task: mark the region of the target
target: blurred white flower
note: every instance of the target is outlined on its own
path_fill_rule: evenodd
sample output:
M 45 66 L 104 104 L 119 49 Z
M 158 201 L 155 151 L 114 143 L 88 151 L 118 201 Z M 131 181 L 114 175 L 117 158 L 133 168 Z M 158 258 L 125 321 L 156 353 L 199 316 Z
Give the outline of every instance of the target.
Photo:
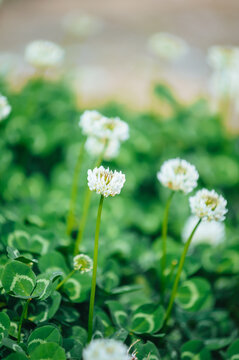
M 213 71 L 209 81 L 209 87 L 210 91 L 214 98 L 219 100 L 227 95 L 231 98 L 237 97 L 239 93 L 239 47 L 212 46 L 208 51 L 208 63 L 211 67 Z
M 197 192 L 195 196 L 189 198 L 189 200 L 192 213 L 203 220 L 214 221 L 223 221 L 228 210 L 226 209 L 227 202 L 222 196 L 218 194 L 213 190 L 210 191 L 206 189 L 202 189 Z
M 97 136 L 97 132 L 98 128 L 97 124 L 104 116 L 97 111 L 95 110 L 86 110 L 81 116 L 80 118 L 79 125 L 81 127 L 82 131 L 83 134 L 87 136 Z
M 115 118 L 109 118 L 104 116 L 95 110 L 87 110 L 81 115 L 79 125 L 82 129 L 83 134 L 88 136 L 92 136 L 102 140 L 112 140 L 114 139 L 120 141 L 126 141 L 129 137 L 129 128 L 128 124 L 117 117 Z
M 83 360 L 130 360 L 130 358 L 127 352 L 127 348 L 126 345 L 119 341 L 117 341 L 113 339 L 95 339 L 97 340 L 92 340 L 88 346 L 83 350 Z
M 109 160 L 116 157 L 119 153 L 120 147 L 120 143 L 128 139 L 129 137 L 129 128 L 128 124 L 117 117 L 115 118 L 108 118 L 104 116 L 95 110 L 87 110 L 82 114 L 80 118 L 79 125 L 81 128 L 84 135 L 88 136 L 85 144 L 85 148 L 90 155 L 97 156 L 104 152 L 103 156 L 105 160 Z
M 26 61 L 34 67 L 39 68 L 49 68 L 57 66 L 61 64 L 64 58 L 64 50 L 58 45 L 52 42 L 43 40 L 38 40 L 30 43 L 26 48 L 25 53 L 25 57 Z
M 98 18 L 92 15 L 79 13 L 68 13 L 65 17 L 63 21 L 63 26 L 66 32 L 72 35 L 83 38 L 93 35 L 97 34 L 102 28 L 103 23 L 102 23 L 101 19 Z
M 229 46 L 228 47 L 224 46 L 213 46 L 208 49 L 208 62 L 210 66 L 214 69 L 221 70 L 227 68 L 234 68 L 239 66 L 239 47 L 235 47 Z
M 103 166 L 98 167 L 100 168 L 96 168 L 92 170 L 88 169 L 88 185 L 90 190 L 102 195 L 105 197 L 111 196 L 115 196 L 116 194 L 120 194 L 122 188 L 125 182 L 125 175 L 120 171 L 121 172 L 114 171 L 114 172 L 104 168 Z
M 164 162 L 160 170 L 157 174 L 157 178 L 164 186 L 169 188 L 175 191 L 182 191 L 186 194 L 190 192 L 197 186 L 197 182 L 199 175 L 194 165 L 192 165 L 187 161 L 182 159 L 176 158 L 177 159 L 172 159 Z
M 106 141 L 93 137 L 89 136 L 91 137 L 88 137 L 85 144 L 85 148 L 90 155 L 95 156 L 100 156 L 98 155 L 104 152 L 103 157 L 105 160 L 110 160 L 118 156 L 120 148 L 120 142 L 117 140 L 111 139 L 106 145 Z
M 75 270 L 79 270 L 82 273 L 90 272 L 93 268 L 93 263 L 92 259 L 88 256 L 83 254 L 78 254 L 80 255 L 76 255 L 73 259 L 74 268 Z
M 96 123 L 96 131 L 97 137 L 102 138 L 100 139 L 105 139 L 109 140 L 113 139 L 123 142 L 121 141 L 126 141 L 129 137 L 129 127 L 127 123 L 123 121 L 118 117 L 112 118 L 103 117 L 100 122 Z
M 175 61 L 179 59 L 185 55 L 188 51 L 189 47 L 185 41 L 179 37 L 165 32 L 160 32 L 152 35 L 149 39 L 148 46 L 149 44 L 149 49 L 156 55 L 167 61 Z
M 202 243 L 206 243 L 212 245 L 217 245 L 223 242 L 223 241 L 225 237 L 225 227 L 224 223 L 219 222 L 215 221 L 210 221 L 204 220 L 200 225 L 194 235 L 192 241 L 192 245 L 196 245 Z M 182 238 L 185 243 L 196 225 L 198 221 L 198 218 L 194 216 L 190 216 L 186 222 L 183 229 L 182 234 Z
M 219 100 L 228 96 L 232 99 L 237 97 L 239 93 L 239 69 L 230 70 L 228 69 L 229 70 L 219 71 L 213 71 L 209 80 L 209 90 L 211 94 L 215 99 Z
M 0 121 L 4 119 L 10 114 L 11 110 L 11 106 L 10 106 L 6 97 L 0 94 Z

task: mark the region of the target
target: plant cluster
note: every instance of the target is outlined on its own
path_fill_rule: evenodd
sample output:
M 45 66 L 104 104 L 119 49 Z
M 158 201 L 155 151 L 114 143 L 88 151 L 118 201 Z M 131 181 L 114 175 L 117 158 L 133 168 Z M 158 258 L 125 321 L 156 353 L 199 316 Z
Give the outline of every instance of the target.
M 239 139 L 228 135 L 219 116 L 211 114 L 206 100 L 200 99 L 188 105 L 182 104 L 166 85 L 159 84 L 154 88 L 161 112 L 138 113 L 116 103 L 110 103 L 95 112 L 77 108 L 74 96 L 64 82 L 51 82 L 35 77 L 17 94 L 1 82 L 0 112 L 1 150 L 0 175 L 1 198 L 0 217 L 0 323 L 0 359 L 38 360 L 42 359 L 103 360 L 236 359 L 239 353 L 238 326 L 239 263 L 238 222 Z

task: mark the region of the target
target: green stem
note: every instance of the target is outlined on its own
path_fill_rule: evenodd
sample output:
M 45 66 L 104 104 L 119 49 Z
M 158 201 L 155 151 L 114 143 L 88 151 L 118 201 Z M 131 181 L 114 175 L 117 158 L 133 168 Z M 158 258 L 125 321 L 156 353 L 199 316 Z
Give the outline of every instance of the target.
M 27 300 L 24 305 L 23 308 L 19 323 L 18 329 L 18 333 L 17 342 L 20 343 L 21 337 L 21 332 L 23 321 L 23 320 L 27 318 L 27 312 L 29 303 L 31 299 L 27 299 Z
M 61 282 L 57 285 L 56 290 L 59 290 L 65 283 L 69 278 L 71 278 L 76 271 L 74 268 Z
M 72 186 L 70 202 L 69 211 L 67 219 L 67 234 L 70 235 L 74 227 L 75 223 L 75 211 L 77 199 L 78 188 L 78 184 L 79 176 L 82 165 L 84 155 L 84 151 L 85 141 L 87 140 L 84 140 L 81 145 L 80 150 L 77 161 L 74 171 Z
M 176 265 L 177 267 L 178 262 L 177 260 L 173 260 L 171 263 L 171 265 L 168 277 L 167 282 L 170 284 L 173 278 L 173 276 L 175 271 Z
M 189 247 L 192 239 L 196 230 L 198 227 L 201 221 L 201 219 L 199 219 L 199 220 L 192 231 L 186 243 L 185 244 L 184 249 L 182 255 L 180 259 L 178 270 L 176 276 L 173 287 L 172 292 L 169 303 L 166 313 L 165 320 L 165 326 L 170 316 L 173 305 L 176 295 L 180 278 L 183 267 L 188 250 Z
M 83 209 L 82 217 L 80 223 L 80 224 L 74 249 L 74 256 L 78 254 L 80 250 L 80 246 L 83 238 L 85 228 L 87 219 L 88 217 L 89 208 L 92 194 L 87 185 L 87 187 L 84 198 Z M 95 167 L 99 167 L 101 164 L 103 160 L 104 153 L 105 147 L 104 149 L 97 161 L 95 165 Z
M 164 291 L 164 287 L 165 283 L 164 275 L 166 266 L 167 244 L 167 236 L 168 224 L 168 220 L 169 210 L 174 193 L 172 191 L 167 201 L 164 213 L 164 215 L 162 227 L 162 260 L 161 264 L 162 282 L 162 292 Z
M 78 254 L 80 250 L 80 247 L 82 240 L 85 228 L 88 215 L 89 209 L 92 193 L 88 187 L 87 188 L 85 192 L 83 207 L 83 211 L 78 232 L 77 237 L 75 244 L 74 251 L 74 256 Z
M 101 195 L 98 211 L 96 224 L 95 239 L 94 248 L 93 267 L 92 282 L 91 289 L 90 304 L 89 309 L 88 330 L 88 342 L 90 342 L 92 337 L 93 331 L 93 324 L 94 304 L 95 300 L 96 282 L 97 270 L 98 250 L 99 236 L 100 228 L 101 216 L 103 204 L 104 197 L 105 196 Z

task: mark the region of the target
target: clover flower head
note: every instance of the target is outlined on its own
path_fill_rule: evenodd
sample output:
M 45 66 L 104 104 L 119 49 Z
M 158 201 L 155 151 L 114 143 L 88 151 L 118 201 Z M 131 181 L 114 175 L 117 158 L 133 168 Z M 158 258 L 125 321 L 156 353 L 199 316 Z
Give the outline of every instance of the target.
M 104 116 L 97 111 L 95 110 L 86 110 L 81 116 L 80 118 L 79 125 L 81 128 L 84 135 L 89 136 L 97 136 L 98 126 L 98 124 L 103 117 L 104 119 Z
M 225 237 L 225 227 L 224 223 L 215 221 L 210 221 L 204 220 L 200 225 L 194 235 L 192 240 L 192 244 L 193 246 L 198 244 L 205 243 L 209 244 L 214 246 L 219 244 L 222 243 Z M 183 229 L 182 234 L 182 238 L 185 243 L 196 225 L 198 221 L 198 218 L 194 216 L 190 216 L 186 222 Z
M 102 166 L 99 167 L 92 170 L 88 169 L 88 185 L 90 190 L 102 195 L 105 197 L 111 196 L 115 196 L 116 194 L 120 194 L 122 188 L 125 182 L 125 175 L 120 171 L 121 172 L 114 171 L 114 172 L 108 169 L 106 169 Z
M 213 69 L 218 70 L 234 69 L 239 67 L 239 47 L 227 46 L 213 46 L 209 48 L 208 53 L 207 60 L 208 58 L 208 63 Z
M 117 140 L 113 139 L 109 140 L 106 145 L 106 141 L 92 136 L 89 136 L 86 141 L 85 146 L 85 148 L 90 155 L 94 156 L 98 156 L 104 152 L 103 156 L 105 160 L 110 160 L 118 156 L 120 148 L 120 142 Z
M 202 189 L 197 192 L 194 196 L 189 198 L 190 206 L 191 210 L 194 215 L 203 220 L 212 221 L 223 221 L 228 210 L 226 209 L 227 202 L 222 196 L 218 194 L 213 190 L 210 191 L 206 189 Z
M 115 142 L 110 145 L 108 150 L 110 154 L 113 148 L 118 150 L 118 145 L 116 141 L 121 142 L 126 141 L 129 137 L 129 128 L 128 124 L 117 117 L 115 118 L 109 118 L 104 116 L 95 110 L 87 110 L 81 115 L 79 125 L 82 129 L 83 134 L 90 137 L 94 137 L 94 140 L 90 139 L 87 145 L 87 150 L 92 151 L 89 147 L 89 143 L 99 148 L 101 143 L 108 143 L 115 140 Z M 95 139 L 99 140 L 98 144 Z M 92 149 L 93 154 L 95 149 Z M 111 155 L 108 156 L 110 159 Z
M 78 270 L 82 273 L 90 272 L 93 268 L 93 263 L 92 259 L 88 256 L 84 254 L 81 254 L 77 255 L 73 258 L 74 270 Z
M 232 99 L 234 98 L 237 99 L 239 92 L 239 67 L 236 69 L 227 69 L 223 71 L 223 76 L 221 71 L 219 70 L 213 71 L 209 80 L 209 89 L 211 94 L 215 99 L 219 99 L 224 97 L 227 96 Z
M 157 174 L 157 179 L 161 182 L 163 186 L 167 187 L 175 191 L 181 191 L 186 194 L 191 192 L 197 185 L 197 181 L 199 177 L 199 175 L 194 165 L 192 165 L 187 161 L 182 159 L 176 158 L 177 159 L 172 159 L 164 162 L 160 170 Z
M 122 142 L 127 140 L 129 137 L 129 127 L 127 123 L 119 118 L 120 117 L 111 118 L 103 117 L 100 122 L 97 123 L 98 126 L 97 131 L 97 136 L 100 138 L 109 140 L 114 139 Z
M 149 39 L 149 49 L 156 55 L 166 60 L 171 61 L 175 61 L 179 59 L 187 53 L 189 48 L 187 44 L 184 40 L 177 36 L 164 32 L 160 32 L 152 35 Z
M 119 341 L 112 339 L 95 339 L 97 340 L 92 340 L 88 346 L 83 350 L 83 360 L 130 360 L 130 358 L 127 352 L 127 348 L 126 345 Z
M 73 12 L 75 13 L 68 13 L 63 20 L 63 26 L 66 32 L 70 34 L 81 38 L 96 34 L 101 30 L 102 26 L 102 21 L 98 18 L 92 15 L 84 13 L 77 13 Z
M 11 106 L 10 106 L 6 97 L 0 94 L 0 121 L 3 120 L 10 114 L 11 110 Z
M 33 66 L 37 68 L 48 68 L 57 66 L 61 64 L 63 60 L 64 56 L 64 50 L 58 45 L 52 42 L 43 40 L 37 40 L 32 42 L 26 47 L 25 54 L 25 58 L 28 63 Z
M 212 67 L 213 71 L 211 76 L 209 80 L 209 88 L 212 95 L 215 99 L 219 99 L 226 96 L 237 99 L 239 91 L 239 47 L 234 47 L 212 46 L 208 51 L 208 64 Z

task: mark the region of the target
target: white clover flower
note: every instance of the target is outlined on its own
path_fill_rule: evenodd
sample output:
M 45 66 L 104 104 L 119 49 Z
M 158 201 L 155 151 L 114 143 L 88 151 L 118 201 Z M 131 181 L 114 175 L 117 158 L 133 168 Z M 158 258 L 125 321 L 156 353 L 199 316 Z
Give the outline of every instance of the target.
M 96 34 L 101 30 L 102 26 L 102 21 L 98 18 L 92 15 L 80 13 L 74 13 L 76 12 L 72 13 L 68 13 L 65 17 L 63 21 L 63 26 L 66 32 L 72 35 L 80 37 L 85 37 Z
M 4 119 L 10 114 L 11 110 L 11 106 L 10 106 L 6 97 L 0 94 L 0 121 Z
M 107 144 L 105 140 L 102 140 L 95 137 L 89 136 L 91 137 L 88 137 L 85 144 L 85 148 L 90 155 L 95 156 L 99 156 L 104 150 L 104 159 L 106 160 L 110 160 L 118 156 L 120 148 L 120 143 L 119 141 L 114 139 L 110 140 L 109 140 Z
M 92 340 L 88 346 L 83 350 L 83 360 L 130 360 L 130 358 L 127 352 L 127 348 L 126 345 L 119 341 L 112 339 L 95 339 L 97 340 Z
M 196 244 L 206 243 L 212 245 L 217 245 L 223 242 L 223 241 L 225 237 L 225 227 L 224 223 L 219 222 L 215 221 L 210 221 L 204 220 L 200 225 L 194 235 L 192 241 L 192 245 L 198 245 Z M 183 229 L 182 234 L 182 238 L 185 243 L 196 225 L 198 221 L 198 218 L 194 216 L 190 216 L 186 222 Z
M 96 168 L 92 170 L 88 169 L 88 185 L 90 190 L 102 195 L 105 197 L 111 196 L 115 196 L 116 194 L 120 194 L 122 188 L 125 182 L 125 175 L 120 171 L 121 172 L 114 171 L 114 172 L 104 168 L 103 166 L 98 167 L 100 168 Z
M 37 68 L 48 68 L 57 66 L 61 64 L 63 60 L 64 56 L 64 50 L 58 45 L 52 42 L 43 40 L 36 40 L 38 41 L 34 41 L 27 46 L 25 52 L 25 58 L 28 63 Z
M 195 196 L 189 198 L 189 200 L 192 213 L 203 220 L 214 221 L 223 221 L 228 210 L 226 209 L 227 201 L 220 195 L 219 195 L 213 190 L 210 191 L 206 189 L 202 189 L 197 192 Z
M 98 137 L 102 139 L 108 139 L 106 140 L 114 139 L 122 142 L 127 140 L 129 137 L 129 127 L 127 123 L 123 121 L 118 117 L 112 118 L 107 118 L 105 117 L 101 119 L 101 121 L 96 124 L 97 128 L 96 130 L 97 134 Z
M 207 57 L 209 65 L 214 69 L 217 69 L 234 68 L 239 66 L 239 47 L 227 46 L 213 46 L 208 49 L 208 55 Z
M 96 125 L 104 116 L 97 111 L 95 110 L 86 110 L 81 116 L 80 118 L 79 125 L 81 127 L 82 131 L 83 134 L 87 136 L 97 136 L 97 133 L 98 127 L 96 127 Z
M 169 188 L 175 191 L 182 191 L 186 194 L 190 192 L 197 186 L 197 182 L 199 175 L 195 167 L 185 160 L 177 158 L 176 159 L 172 159 L 164 162 L 160 170 L 157 174 L 157 178 L 164 186 Z
M 88 256 L 83 254 L 78 254 L 80 255 L 76 255 L 73 259 L 74 268 L 75 270 L 79 270 L 82 273 L 90 272 L 93 268 L 93 263 L 92 259 Z
M 81 115 L 79 125 L 82 129 L 83 134 L 88 136 L 92 136 L 102 140 L 106 140 L 109 141 L 114 139 L 120 141 L 126 141 L 129 137 L 129 128 L 128 124 L 117 117 L 115 118 L 108 118 L 100 114 L 98 111 L 92 110 L 91 111 L 87 110 Z
M 224 96 L 237 97 L 239 93 L 239 47 L 230 47 L 216 46 L 212 46 L 208 51 L 208 64 L 212 67 L 213 71 L 209 81 L 209 88 L 212 95 L 217 99 Z
M 176 61 L 187 53 L 189 48 L 186 42 L 182 39 L 177 36 L 164 32 L 154 33 L 149 39 L 149 43 L 148 44 L 151 51 L 156 55 L 164 59 L 165 60 L 172 61 Z
M 213 71 L 209 80 L 209 90 L 213 97 L 217 99 L 224 98 L 222 97 L 228 96 L 232 99 L 235 98 L 236 100 L 239 93 L 239 68 L 237 69 L 229 69 L 221 71 Z

